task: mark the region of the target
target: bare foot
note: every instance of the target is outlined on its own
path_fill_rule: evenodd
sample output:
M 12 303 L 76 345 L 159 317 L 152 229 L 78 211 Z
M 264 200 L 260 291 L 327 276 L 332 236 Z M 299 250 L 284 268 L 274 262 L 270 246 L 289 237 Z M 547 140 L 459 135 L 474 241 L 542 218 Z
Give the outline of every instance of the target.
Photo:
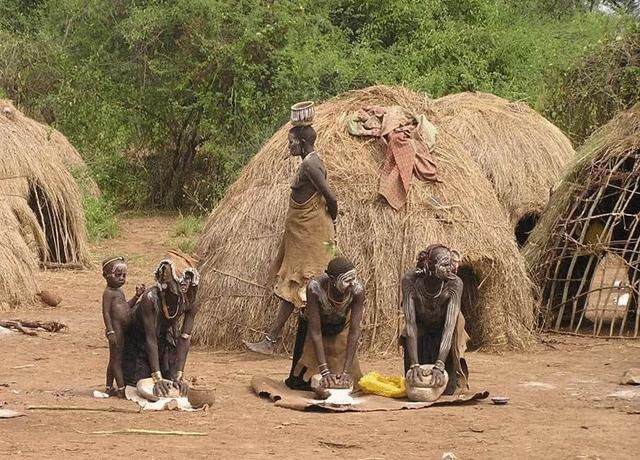
M 273 355 L 274 351 L 273 350 L 273 343 L 265 338 L 259 342 L 250 342 L 243 340 L 243 344 L 251 351 L 262 354 L 267 355 Z

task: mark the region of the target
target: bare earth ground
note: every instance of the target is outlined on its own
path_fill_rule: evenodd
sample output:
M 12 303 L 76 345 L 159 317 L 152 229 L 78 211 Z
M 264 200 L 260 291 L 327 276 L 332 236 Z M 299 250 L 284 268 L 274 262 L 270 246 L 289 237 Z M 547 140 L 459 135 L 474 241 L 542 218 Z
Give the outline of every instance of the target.
M 100 301 L 103 284 L 97 262 L 107 255 L 122 254 L 129 260 L 129 283 L 125 288 L 129 295 L 137 282 L 151 283 L 153 267 L 172 244 L 170 233 L 174 223 L 171 217 L 137 217 L 122 220 L 122 237 L 93 247 L 96 268 L 90 271 L 52 271 L 40 274 L 40 286 L 58 289 L 64 297 L 62 307 L 0 313 L 0 318 L 56 320 L 68 323 L 69 333 L 50 334 L 41 332 L 37 338 L 16 334 L 1 337 L 0 406 L 26 412 L 26 417 L 0 420 L 0 458 L 96 458 L 141 456 L 147 458 L 295 458 L 310 454 L 315 458 L 329 458 L 340 454 L 354 459 L 441 458 L 444 452 L 453 452 L 460 459 L 640 459 L 640 388 L 617 385 L 624 369 L 640 366 L 640 341 L 593 340 L 557 335 L 544 337 L 534 354 L 499 354 L 471 353 L 469 357 L 473 388 L 511 397 L 511 405 L 497 407 L 486 401 L 472 406 L 432 408 L 414 411 L 336 414 L 297 412 L 276 407 L 254 395 L 248 386 L 252 375 L 263 372 L 284 379 L 291 363 L 287 357 L 264 359 L 249 353 L 227 353 L 196 347 L 190 352 L 186 375 L 196 375 L 217 389 L 217 402 L 209 412 L 182 413 L 172 412 L 122 414 L 105 412 L 31 411 L 25 407 L 33 404 L 136 408 L 130 401 L 90 399 L 90 390 L 103 388 L 108 351 L 100 311 Z M 128 428 L 208 432 L 207 437 L 187 437 L 120 434 L 99 436 L 90 432 Z M 363 369 L 390 374 L 401 372 L 401 358 L 364 358 Z M 618 391 L 631 391 L 627 400 L 607 396 Z

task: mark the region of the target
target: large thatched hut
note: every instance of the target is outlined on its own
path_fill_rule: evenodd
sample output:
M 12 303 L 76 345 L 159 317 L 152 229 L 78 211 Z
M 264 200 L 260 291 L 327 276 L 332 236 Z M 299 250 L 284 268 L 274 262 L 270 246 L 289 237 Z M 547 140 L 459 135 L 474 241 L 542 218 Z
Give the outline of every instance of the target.
M 493 186 L 500 202 L 508 211 L 519 245 L 523 245 L 548 201 L 551 189 L 560 180 L 563 168 L 573 159 L 575 153 L 569 140 L 559 129 L 523 102 L 512 102 L 490 94 L 478 92 L 467 92 L 447 96 L 434 101 L 432 107 L 438 118 L 438 127 L 457 138 L 470 156 L 478 163 Z
M 86 265 L 90 264 L 81 195 L 70 168 L 86 169 L 79 155 L 60 133 L 24 116 L 7 101 L 0 101 L 0 254 L 2 254 L 3 268 L 0 272 L 0 291 L 11 305 L 32 299 L 37 289 L 31 277 L 39 264 L 58 266 L 73 265 Z
M 373 105 L 398 105 L 417 113 L 431 115 L 428 98 L 404 89 L 379 86 L 344 94 L 317 106 L 314 126 L 319 134 L 317 147 L 327 166 L 330 183 L 337 195 L 342 215 L 337 237 L 340 252 L 354 261 L 366 288 L 363 349 L 382 353 L 393 349 L 403 325 L 399 305 L 399 281 L 403 273 L 412 268 L 417 251 L 432 242 L 441 242 L 461 250 L 464 256 L 460 273 L 466 283 L 463 304 L 473 342 L 488 347 L 523 347 L 530 341 L 534 306 L 525 266 L 514 239 L 507 214 L 498 201 L 490 183 L 458 142 L 446 131 L 440 132 L 434 153 L 443 183 L 438 184 L 413 181 L 406 205 L 397 212 L 379 198 L 377 192 L 384 151 L 379 141 L 350 136 L 346 129 L 346 116 L 363 107 Z M 289 126 L 285 125 L 268 141 L 243 170 L 210 217 L 197 247 L 201 263 L 201 313 L 193 337 L 199 342 L 225 348 L 238 348 L 242 337 L 247 338 L 267 325 L 277 311 L 277 300 L 272 294 L 267 277 L 268 268 L 275 257 L 288 203 L 289 186 L 300 160 L 288 157 L 287 136 Z
M 552 197 L 548 207 L 525 247 L 524 254 L 535 278 L 542 288 L 544 317 L 549 328 L 596 335 L 630 335 L 638 337 L 639 331 L 638 299 L 640 272 L 640 104 L 636 104 L 631 110 L 621 113 L 591 136 L 578 151 L 578 156 Z

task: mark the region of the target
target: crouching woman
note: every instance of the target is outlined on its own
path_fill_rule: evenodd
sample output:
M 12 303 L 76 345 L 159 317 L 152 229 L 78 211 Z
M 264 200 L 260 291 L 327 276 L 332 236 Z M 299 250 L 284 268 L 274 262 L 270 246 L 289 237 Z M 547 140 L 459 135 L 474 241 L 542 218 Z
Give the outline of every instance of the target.
M 362 374 L 357 356 L 358 343 L 361 332 L 361 322 L 365 295 L 363 287 L 357 277 L 354 265 L 347 258 L 337 257 L 330 261 L 325 272 L 310 281 L 306 287 L 307 303 L 299 319 L 291 371 L 289 378 L 284 382 L 292 389 L 311 390 L 311 377 L 316 374 L 321 374 L 320 386 L 322 388 L 349 388 L 356 385 Z

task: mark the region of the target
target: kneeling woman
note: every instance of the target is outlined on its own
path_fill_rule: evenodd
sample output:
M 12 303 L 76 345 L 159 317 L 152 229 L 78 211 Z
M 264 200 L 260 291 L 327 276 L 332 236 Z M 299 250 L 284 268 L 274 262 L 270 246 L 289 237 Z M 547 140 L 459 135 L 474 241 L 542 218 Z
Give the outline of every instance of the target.
M 350 261 L 342 257 L 337 257 L 330 261 L 324 273 L 310 281 L 306 289 L 307 302 L 299 321 L 294 350 L 293 362 L 289 378 L 284 382 L 292 389 L 311 390 L 311 377 L 316 374 L 321 374 L 320 386 L 324 388 L 348 388 L 356 385 L 362 374 L 356 354 L 361 330 L 361 321 L 363 312 L 364 290 L 356 275 L 356 270 Z

